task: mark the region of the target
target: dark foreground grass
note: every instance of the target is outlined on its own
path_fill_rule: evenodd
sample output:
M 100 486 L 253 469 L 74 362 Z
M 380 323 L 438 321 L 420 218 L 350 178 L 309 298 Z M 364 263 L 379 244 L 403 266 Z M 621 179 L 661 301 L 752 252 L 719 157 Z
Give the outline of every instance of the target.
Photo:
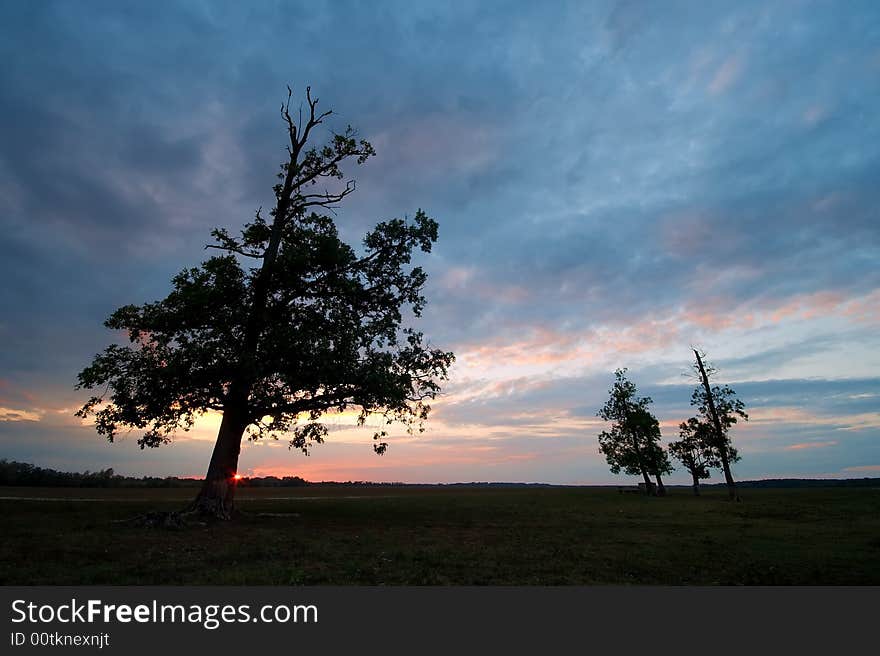
M 316 488 L 241 490 L 239 507 L 247 513 L 235 521 L 175 530 L 142 528 L 114 522 L 148 510 L 172 510 L 181 508 L 193 490 L 116 490 L 0 488 L 0 497 L 61 497 L 50 501 L 0 499 L 4 530 L 0 546 L 0 584 L 212 584 L 457 585 L 722 584 L 726 585 L 847 584 L 880 584 L 880 489 L 744 490 L 744 503 L 731 503 L 717 490 L 695 499 L 685 490 L 673 490 L 667 498 L 655 499 L 596 488 Z

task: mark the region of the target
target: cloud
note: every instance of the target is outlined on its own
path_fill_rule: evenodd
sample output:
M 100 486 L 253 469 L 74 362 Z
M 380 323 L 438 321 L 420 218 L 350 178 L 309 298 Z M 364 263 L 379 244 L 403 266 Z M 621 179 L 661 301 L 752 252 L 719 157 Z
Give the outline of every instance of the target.
M 824 120 L 828 115 L 828 109 L 821 105 L 812 105 L 806 109 L 803 114 L 803 120 L 806 125 L 813 126 Z
M 35 411 L 20 409 L 15 409 L 4 407 L 0 407 L 0 422 L 39 422 L 43 413 Z
M 880 465 L 865 465 L 861 466 L 846 467 L 842 471 L 849 472 L 864 472 L 869 473 L 876 472 L 880 472 Z
M 741 55 L 732 55 L 723 61 L 716 71 L 714 76 L 708 86 L 709 92 L 714 95 L 718 95 L 724 93 L 737 82 L 742 72 L 744 65 L 743 59 Z
M 813 427 L 824 426 L 836 431 L 848 431 L 880 428 L 880 412 L 870 412 L 837 416 L 826 416 L 815 413 L 806 408 L 778 406 L 779 407 L 763 407 L 750 413 L 750 421 L 754 424 L 768 424 L 782 423 L 790 425 L 805 425 Z
M 838 445 L 838 441 L 827 441 L 823 442 L 810 442 L 794 444 L 785 447 L 785 450 L 796 451 L 808 449 L 825 448 Z

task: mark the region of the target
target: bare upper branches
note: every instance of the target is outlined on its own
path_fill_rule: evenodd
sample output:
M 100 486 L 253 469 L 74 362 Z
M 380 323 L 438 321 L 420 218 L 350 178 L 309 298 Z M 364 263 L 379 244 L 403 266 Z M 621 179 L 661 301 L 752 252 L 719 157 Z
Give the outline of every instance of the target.
M 282 104 L 281 115 L 287 126 L 290 144 L 287 149 L 291 157 L 291 162 L 295 164 L 300 153 L 308 141 L 312 129 L 323 122 L 323 119 L 332 114 L 332 109 L 319 113 L 317 112 L 318 98 L 311 98 L 310 86 L 306 87 L 307 102 L 309 115 L 305 127 L 302 126 L 302 107 L 300 107 L 298 120 L 294 122 L 289 110 L 292 93 L 291 87 L 287 85 L 288 95 L 286 102 Z
M 366 140 L 358 140 L 356 132 L 349 126 L 343 133 L 333 133 L 329 142 L 324 146 L 307 148 L 313 129 L 332 114 L 332 110 L 318 111 L 319 98 L 312 98 L 310 87 L 306 87 L 306 117 L 303 125 L 303 109 L 301 105 L 296 120 L 290 111 L 292 90 L 288 85 L 288 97 L 281 107 L 281 116 L 287 127 L 289 143 L 287 147 L 288 161 L 283 164 L 280 176 L 284 181 L 274 187 L 277 204 L 272 216 L 283 224 L 293 217 L 302 216 L 310 208 L 317 207 L 333 211 L 338 203 L 355 190 L 354 181 L 348 181 L 342 191 L 326 191 L 321 194 L 305 194 L 300 191 L 307 186 L 313 185 L 323 178 L 344 178 L 339 166 L 345 160 L 354 156 L 359 164 L 376 153 Z
M 332 114 L 332 110 L 328 110 L 320 114 L 316 114 L 316 108 L 319 101 L 318 98 L 312 99 L 309 85 L 306 89 L 307 97 L 307 102 L 309 106 L 309 118 L 305 128 L 302 132 L 301 139 L 299 143 L 300 149 L 304 146 L 308 139 L 311 131 L 314 127 L 322 123 L 324 118 Z
M 298 143 L 298 124 L 295 123 L 290 115 L 289 110 L 290 101 L 292 96 L 292 91 L 291 86 L 287 85 L 288 95 L 286 102 L 281 105 L 281 115 L 287 124 L 289 137 L 291 146 L 287 147 L 292 156 L 291 147 L 295 147 Z

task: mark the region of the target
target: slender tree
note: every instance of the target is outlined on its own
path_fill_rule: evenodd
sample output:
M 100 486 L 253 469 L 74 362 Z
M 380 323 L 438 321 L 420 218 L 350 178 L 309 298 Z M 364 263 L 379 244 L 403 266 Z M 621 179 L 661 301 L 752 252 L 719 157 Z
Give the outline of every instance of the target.
M 711 427 L 712 437 L 711 444 L 723 470 L 730 500 L 740 501 L 730 467 L 731 462 L 739 460 L 738 454 L 731 444 L 729 429 L 738 422 L 738 418 L 748 421 L 743 402 L 736 398 L 734 390 L 728 386 L 720 387 L 710 385 L 709 379 L 714 370 L 705 366 L 701 354 L 694 348 L 696 361 L 695 368 L 701 383 L 693 392 L 691 404 L 697 407 L 700 417 Z
M 635 384 L 626 377 L 626 368 L 615 370 L 615 381 L 609 391 L 609 398 L 597 414 L 600 418 L 613 423 L 610 429 L 599 434 L 599 449 L 605 456 L 612 473 L 617 474 L 622 471 L 629 475 L 641 475 L 644 481 L 646 493 L 653 493 L 654 485 L 651 481 L 651 475 L 655 475 L 662 486 L 659 476 L 665 454 L 661 457 L 658 452 L 663 453 L 659 443 L 660 436 L 659 423 L 647 408 L 653 401 L 648 397 L 638 397 Z
M 280 111 L 288 137 L 287 154 L 274 187 L 275 203 L 268 219 L 259 210 L 237 237 L 215 228 L 211 248 L 221 251 L 195 268 L 185 269 L 172 280 L 173 290 L 165 299 L 140 306 L 128 305 L 114 312 L 104 325 L 127 333 L 129 345 L 111 345 L 78 375 L 78 388 L 103 390 L 86 402 L 77 415 L 95 417 L 96 430 L 112 442 L 122 427 L 142 430 L 141 449 L 167 443 L 176 431 L 189 429 L 198 415 L 213 410 L 223 416 L 204 484 L 190 510 L 225 519 L 232 514 L 240 448 L 245 433 L 254 439 L 290 434 L 290 446 L 307 452 L 311 445 L 322 442 L 327 430 L 320 420 L 324 415 L 355 408 L 361 424 L 376 413 L 387 423 L 398 421 L 420 430 L 454 355 L 425 345 L 423 334 L 401 324 L 405 309 L 419 316 L 426 301 L 421 292 L 427 276 L 420 267 L 409 267 L 414 249 L 429 252 L 437 237 L 438 224 L 419 209 L 412 220 L 393 219 L 380 223 L 364 237 L 361 255 L 340 239 L 331 213 L 355 188 L 354 181 L 343 182 L 343 162 L 365 163 L 375 150 L 350 127 L 317 147 L 310 145 L 317 129 L 332 112 L 318 110 L 318 100 L 306 88 L 306 103 L 295 116 L 290 112 L 291 90 Z M 376 453 L 384 453 L 386 430 L 374 434 Z
M 691 474 L 693 482 L 693 492 L 695 496 L 700 496 L 699 481 L 710 477 L 710 468 L 720 467 L 721 463 L 716 450 L 712 447 L 713 435 L 712 426 L 695 417 L 691 417 L 687 421 L 680 424 L 679 440 L 668 445 L 669 453 L 684 466 L 687 471 Z M 731 453 L 732 447 L 727 451 Z

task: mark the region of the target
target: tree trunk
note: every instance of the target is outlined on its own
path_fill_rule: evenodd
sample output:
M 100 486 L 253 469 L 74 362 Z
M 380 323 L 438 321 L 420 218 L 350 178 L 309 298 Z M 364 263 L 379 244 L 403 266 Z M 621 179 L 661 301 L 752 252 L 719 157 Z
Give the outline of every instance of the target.
M 693 483 L 693 492 L 695 496 L 700 496 L 699 485 L 699 477 L 694 473 L 692 473 Z
M 740 501 L 736 488 L 736 486 L 730 469 L 729 460 L 726 453 L 726 450 L 723 446 L 721 449 L 722 455 L 721 459 L 724 473 L 729 495 L 729 499 L 735 501 Z
M 712 421 L 715 428 L 719 454 L 721 460 L 729 495 L 730 500 L 741 501 L 736 490 L 736 486 L 731 473 L 724 435 L 715 405 L 708 378 L 700 356 L 698 351 L 695 348 L 694 351 L 701 376 L 703 386 L 705 390 Z
M 276 192 L 276 206 L 273 212 L 268 243 L 262 255 L 262 264 L 252 283 L 252 298 L 244 329 L 239 359 L 236 364 L 224 406 L 224 413 L 207 474 L 201 490 L 191 506 L 191 510 L 228 520 L 233 513 L 238 461 L 244 431 L 251 422 L 250 393 L 252 386 L 260 375 L 256 360 L 259 345 L 266 321 L 266 311 L 285 226 L 293 217 L 303 214 L 307 206 L 299 194 L 300 186 L 316 180 L 321 172 L 315 172 L 302 178 L 299 157 L 308 139 L 311 129 L 320 124 L 329 111 L 316 117 L 315 110 L 317 99 L 313 101 L 307 89 L 310 116 L 305 127 L 298 136 L 297 128 L 287 111 L 289 104 L 281 109 L 288 124 L 291 144 L 288 148 L 289 160 L 285 168 L 284 182 Z M 329 197 L 327 204 L 317 203 L 320 207 L 330 207 Z M 325 171 L 332 170 L 325 166 Z
M 665 488 L 659 473 L 655 474 L 657 485 L 657 496 L 664 497 L 666 493 Z
M 282 239 L 282 233 L 290 209 L 295 176 L 299 169 L 297 161 L 300 148 L 294 144 L 282 191 L 278 197 L 270 232 L 269 242 L 262 258 L 262 265 L 253 284 L 253 298 L 245 327 L 240 356 L 224 409 L 223 417 L 206 477 L 199 494 L 190 506 L 190 510 L 219 519 L 231 519 L 234 508 L 234 500 L 238 462 L 244 431 L 250 422 L 248 418 L 248 400 L 256 369 L 255 359 L 259 342 L 265 323 L 265 314 L 271 280 Z
M 242 408 L 229 408 L 225 410 L 207 473 L 199 493 L 188 510 L 219 519 L 230 520 L 234 509 L 234 500 L 238 462 L 243 434 L 247 425 Z
M 655 484 L 651 482 L 649 474 L 647 470 L 644 466 L 639 466 L 644 480 L 645 490 L 645 494 L 649 496 L 656 496 L 656 489 Z
M 653 485 L 650 480 L 648 472 L 643 460 L 642 454 L 638 443 L 638 439 L 636 435 L 632 435 L 632 445 L 645 483 L 645 491 L 646 495 L 653 495 Z
M 653 495 L 653 488 L 652 490 L 653 485 L 646 470 L 643 467 L 642 472 L 643 476 L 645 485 L 645 491 L 646 495 Z

